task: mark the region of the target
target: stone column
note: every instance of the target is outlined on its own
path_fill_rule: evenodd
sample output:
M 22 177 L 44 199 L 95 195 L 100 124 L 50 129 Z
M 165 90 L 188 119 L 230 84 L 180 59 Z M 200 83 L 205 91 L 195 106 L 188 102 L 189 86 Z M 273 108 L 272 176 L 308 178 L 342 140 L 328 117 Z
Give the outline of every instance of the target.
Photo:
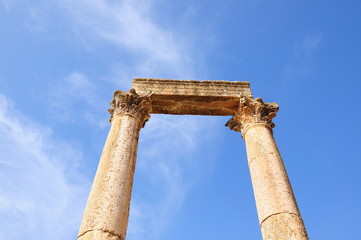
M 295 199 L 284 165 L 275 141 L 273 137 L 272 129 L 275 125 L 271 122 L 278 110 L 278 105 L 275 103 L 265 103 L 259 98 L 254 99 L 243 97 L 240 100 L 240 104 L 233 118 L 227 122 L 226 126 L 233 130 L 241 132 L 246 144 L 247 155 L 258 214 L 262 235 L 264 240 L 307 240 L 308 236 Z
M 124 240 L 127 228 L 131 194 L 136 158 L 139 132 L 149 118 L 148 110 L 149 106 L 149 97 L 139 97 L 132 88 L 129 92 L 115 91 L 109 112 L 111 113 L 111 128 L 104 147 L 88 200 L 83 217 L 78 237 L 79 240 Z

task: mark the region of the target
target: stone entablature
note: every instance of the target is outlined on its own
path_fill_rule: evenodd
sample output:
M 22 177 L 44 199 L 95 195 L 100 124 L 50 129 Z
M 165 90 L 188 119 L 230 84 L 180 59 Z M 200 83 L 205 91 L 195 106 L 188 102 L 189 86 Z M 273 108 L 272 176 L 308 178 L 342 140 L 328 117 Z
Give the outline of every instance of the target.
M 152 104 L 149 113 L 183 115 L 217 115 L 222 116 L 233 115 L 239 104 L 239 100 L 240 96 L 251 97 L 250 82 L 214 81 L 177 80 L 159 79 L 137 78 L 133 80 L 132 86 L 139 95 L 152 95 Z

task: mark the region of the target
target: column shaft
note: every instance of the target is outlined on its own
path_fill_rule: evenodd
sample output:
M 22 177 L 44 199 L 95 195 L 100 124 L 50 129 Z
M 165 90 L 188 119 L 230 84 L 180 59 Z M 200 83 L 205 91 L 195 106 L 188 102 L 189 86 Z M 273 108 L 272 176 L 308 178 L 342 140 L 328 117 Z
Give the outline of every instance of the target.
M 295 200 L 294 196 L 284 165 L 278 149 L 272 134 L 271 128 L 267 125 L 262 123 L 249 126 L 247 130 L 243 135 L 245 140 L 249 166 L 256 203 L 262 234 L 264 240 L 308 240 L 307 234 Z
M 127 227 L 131 194 L 136 159 L 139 131 L 141 127 L 139 119 L 129 114 L 120 114 L 113 116 L 111 128 L 107 139 L 104 148 L 89 197 L 86 207 L 78 237 L 79 240 L 94 239 L 111 239 L 124 240 Z
M 150 104 L 150 96 L 139 96 L 133 88 L 128 92 L 116 90 L 109 111 L 112 115 L 111 119 L 112 125 L 107 139 L 102 154 L 93 184 L 84 213 L 78 237 L 79 240 L 125 240 L 126 233 L 128 222 L 131 194 L 136 160 L 139 134 L 140 130 L 150 117 L 148 111 Z
M 242 132 L 243 137 L 245 140 L 249 166 L 259 219 L 262 235 L 264 240 L 308 240 L 308 238 L 304 224 L 298 209 L 294 195 L 280 154 L 273 136 L 272 129 L 275 126 L 272 120 L 276 115 L 279 108 L 276 103 L 264 103 L 261 98 L 254 99 L 246 97 L 241 97 L 239 106 L 233 117 L 228 121 L 226 125 L 233 130 Z

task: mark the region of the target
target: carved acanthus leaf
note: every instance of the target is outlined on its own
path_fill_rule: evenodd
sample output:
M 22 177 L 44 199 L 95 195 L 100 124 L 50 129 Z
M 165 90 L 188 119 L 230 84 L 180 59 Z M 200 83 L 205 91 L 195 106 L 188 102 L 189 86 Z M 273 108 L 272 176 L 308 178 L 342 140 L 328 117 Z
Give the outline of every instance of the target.
M 142 124 L 142 128 L 150 117 L 149 113 L 148 113 L 151 102 L 151 94 L 144 96 L 140 96 L 136 93 L 134 89 L 130 89 L 128 92 L 117 90 L 114 93 L 114 99 L 110 102 L 111 108 L 108 110 L 111 115 L 110 121 L 112 121 L 113 116 L 124 113 L 132 114 L 138 118 Z
M 274 103 L 266 103 L 260 98 L 253 99 L 246 97 L 241 97 L 239 106 L 234 115 L 226 124 L 229 128 L 235 131 L 240 132 L 247 128 L 249 126 L 253 124 L 259 123 L 263 123 L 268 125 L 272 128 L 276 125 L 271 121 L 276 115 L 279 109 L 278 104 Z

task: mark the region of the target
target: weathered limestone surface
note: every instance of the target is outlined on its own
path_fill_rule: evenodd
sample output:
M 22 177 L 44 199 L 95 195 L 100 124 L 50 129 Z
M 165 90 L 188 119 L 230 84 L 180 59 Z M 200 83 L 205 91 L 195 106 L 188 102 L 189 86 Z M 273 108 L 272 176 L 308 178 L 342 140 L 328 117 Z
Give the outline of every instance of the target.
M 307 233 L 304 227 L 299 227 L 304 225 L 302 218 L 298 215 L 292 214 L 282 213 L 280 214 L 272 215 L 265 221 L 263 223 L 261 227 L 262 235 L 264 239 L 281 240 L 285 239 L 288 240 L 303 240 L 308 239 Z
M 152 104 L 149 113 L 172 114 L 215 115 L 233 115 L 239 104 L 239 100 L 240 96 L 252 97 L 249 82 L 214 81 L 175 80 L 157 79 L 135 78 L 133 82 L 132 86 L 139 95 L 152 95 Z
M 255 99 L 241 98 L 239 107 L 235 115 L 226 125 L 236 131 L 242 131 L 243 137 L 246 143 L 246 148 L 253 187 L 261 230 L 264 240 L 281 240 L 285 239 L 304 240 L 308 239 L 306 231 L 296 203 L 292 189 L 281 157 L 272 133 L 272 127 L 274 127 L 272 120 L 276 115 L 278 108 L 277 104 L 273 103 L 265 103 L 259 98 Z
M 144 123 L 149 117 L 147 110 L 149 106 L 149 102 L 146 97 L 141 98 L 133 91 L 129 92 L 116 91 L 114 95 L 114 99 L 111 103 L 112 107 L 110 110 L 112 116 L 111 120 L 112 124 L 100 161 L 98 168 L 89 197 L 78 236 L 79 240 L 103 239 L 110 240 L 124 240 L 126 234 L 128 219 L 131 194 L 136 158 L 139 132 Z

